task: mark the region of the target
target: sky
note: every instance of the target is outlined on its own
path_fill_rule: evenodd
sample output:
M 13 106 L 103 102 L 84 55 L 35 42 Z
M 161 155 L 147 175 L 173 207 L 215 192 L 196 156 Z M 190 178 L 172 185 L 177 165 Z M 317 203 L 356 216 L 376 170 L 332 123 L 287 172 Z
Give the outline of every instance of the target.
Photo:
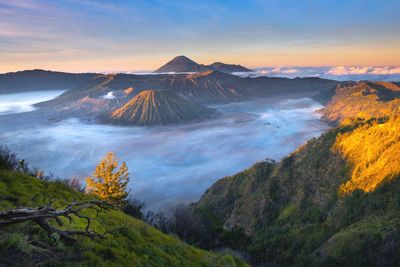
M 200 63 L 208 64 L 217 61 L 240 64 L 250 67 L 309 66 L 400 66 L 400 0 L 252 0 L 213 0 L 194 1 L 164 0 L 59 0 L 55 1 L 35 0 L 0 0 L 0 73 L 35 68 L 77 72 L 96 71 L 100 72 L 123 71 L 147 71 L 156 69 L 177 55 L 185 55 Z

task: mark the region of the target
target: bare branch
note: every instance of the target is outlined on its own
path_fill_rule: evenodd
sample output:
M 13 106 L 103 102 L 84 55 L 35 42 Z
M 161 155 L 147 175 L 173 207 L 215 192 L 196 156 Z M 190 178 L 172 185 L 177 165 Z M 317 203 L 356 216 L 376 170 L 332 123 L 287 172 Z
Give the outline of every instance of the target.
M 48 206 L 35 208 L 27 207 L 20 207 L 7 211 L 0 211 L 0 227 L 30 221 L 34 222 L 48 232 L 49 237 L 53 237 L 53 234 L 57 234 L 64 240 L 68 242 L 72 242 L 76 240 L 70 236 L 77 235 L 86 236 L 92 239 L 99 238 L 105 239 L 104 236 L 90 229 L 91 222 L 93 219 L 80 213 L 86 209 L 92 209 L 96 210 L 96 216 L 101 212 L 116 208 L 114 206 L 114 205 L 104 201 L 100 201 L 92 200 L 93 201 L 73 202 L 63 209 L 58 210 L 52 207 L 50 202 Z M 54 219 L 59 226 L 64 226 L 60 217 L 66 217 L 71 224 L 73 220 L 71 214 L 79 218 L 86 220 L 87 224 L 84 230 L 62 230 L 52 226 L 51 226 L 47 220 Z

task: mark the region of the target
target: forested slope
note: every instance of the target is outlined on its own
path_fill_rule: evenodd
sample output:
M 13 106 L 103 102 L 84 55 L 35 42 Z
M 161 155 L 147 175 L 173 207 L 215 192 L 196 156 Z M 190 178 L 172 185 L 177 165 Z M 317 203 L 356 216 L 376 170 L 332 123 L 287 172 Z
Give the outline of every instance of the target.
M 394 116 L 382 118 L 357 119 L 344 123 L 316 139 L 311 140 L 296 151 L 276 164 L 270 161 L 257 163 L 251 168 L 233 176 L 224 178 L 215 183 L 202 197 L 194 208 L 201 210 L 205 210 L 221 219 L 225 228 L 231 229 L 235 227 L 244 229 L 250 239 L 247 251 L 252 256 L 254 263 L 275 264 L 282 266 L 397 266 L 400 253 L 400 155 L 399 150 L 400 117 Z

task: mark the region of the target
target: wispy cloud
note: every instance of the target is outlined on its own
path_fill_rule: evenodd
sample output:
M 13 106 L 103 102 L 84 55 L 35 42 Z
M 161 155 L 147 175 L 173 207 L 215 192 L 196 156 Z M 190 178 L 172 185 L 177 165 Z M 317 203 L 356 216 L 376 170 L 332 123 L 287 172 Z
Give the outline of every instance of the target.
M 81 6 L 85 6 L 95 8 L 106 10 L 116 11 L 123 10 L 123 7 L 120 6 L 115 4 L 112 2 L 99 1 L 91 0 L 68 0 L 70 3 Z
M 7 8 L 17 9 L 36 10 L 36 11 L 43 10 L 44 7 L 43 3 L 38 2 L 40 1 L 26 0 L 15 0 L 11 1 L 4 1 L 0 2 L 0 9 Z
M 334 67 L 327 71 L 326 73 L 332 75 L 338 76 L 345 75 L 363 75 L 367 74 L 374 75 L 387 75 L 400 74 L 400 67 L 389 67 L 391 66 L 379 67 L 370 66 L 366 67 L 350 66 L 337 66 L 339 67 Z

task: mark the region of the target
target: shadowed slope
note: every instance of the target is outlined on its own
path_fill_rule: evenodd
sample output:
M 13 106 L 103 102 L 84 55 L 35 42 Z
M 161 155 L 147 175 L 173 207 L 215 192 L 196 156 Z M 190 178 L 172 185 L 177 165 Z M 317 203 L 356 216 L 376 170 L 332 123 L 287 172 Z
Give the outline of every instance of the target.
M 252 70 L 245 67 L 241 65 L 237 64 L 227 64 L 220 62 L 215 62 L 209 66 L 219 71 L 227 73 L 238 72 L 251 72 Z
M 126 104 L 112 113 L 110 122 L 118 124 L 128 124 L 152 126 L 153 125 L 160 125 L 175 124 L 187 122 L 203 120 L 215 116 L 215 112 L 212 110 L 197 104 L 188 102 L 172 93 L 161 90 L 145 90 L 136 96 Z
M 87 81 L 93 78 L 97 74 L 89 73 L 83 73 L 77 74 L 71 73 L 57 72 L 41 70 L 25 70 L 27 71 L 22 71 L 10 73 L 0 74 L 0 93 L 13 93 L 34 91 L 53 90 L 65 90 Z

